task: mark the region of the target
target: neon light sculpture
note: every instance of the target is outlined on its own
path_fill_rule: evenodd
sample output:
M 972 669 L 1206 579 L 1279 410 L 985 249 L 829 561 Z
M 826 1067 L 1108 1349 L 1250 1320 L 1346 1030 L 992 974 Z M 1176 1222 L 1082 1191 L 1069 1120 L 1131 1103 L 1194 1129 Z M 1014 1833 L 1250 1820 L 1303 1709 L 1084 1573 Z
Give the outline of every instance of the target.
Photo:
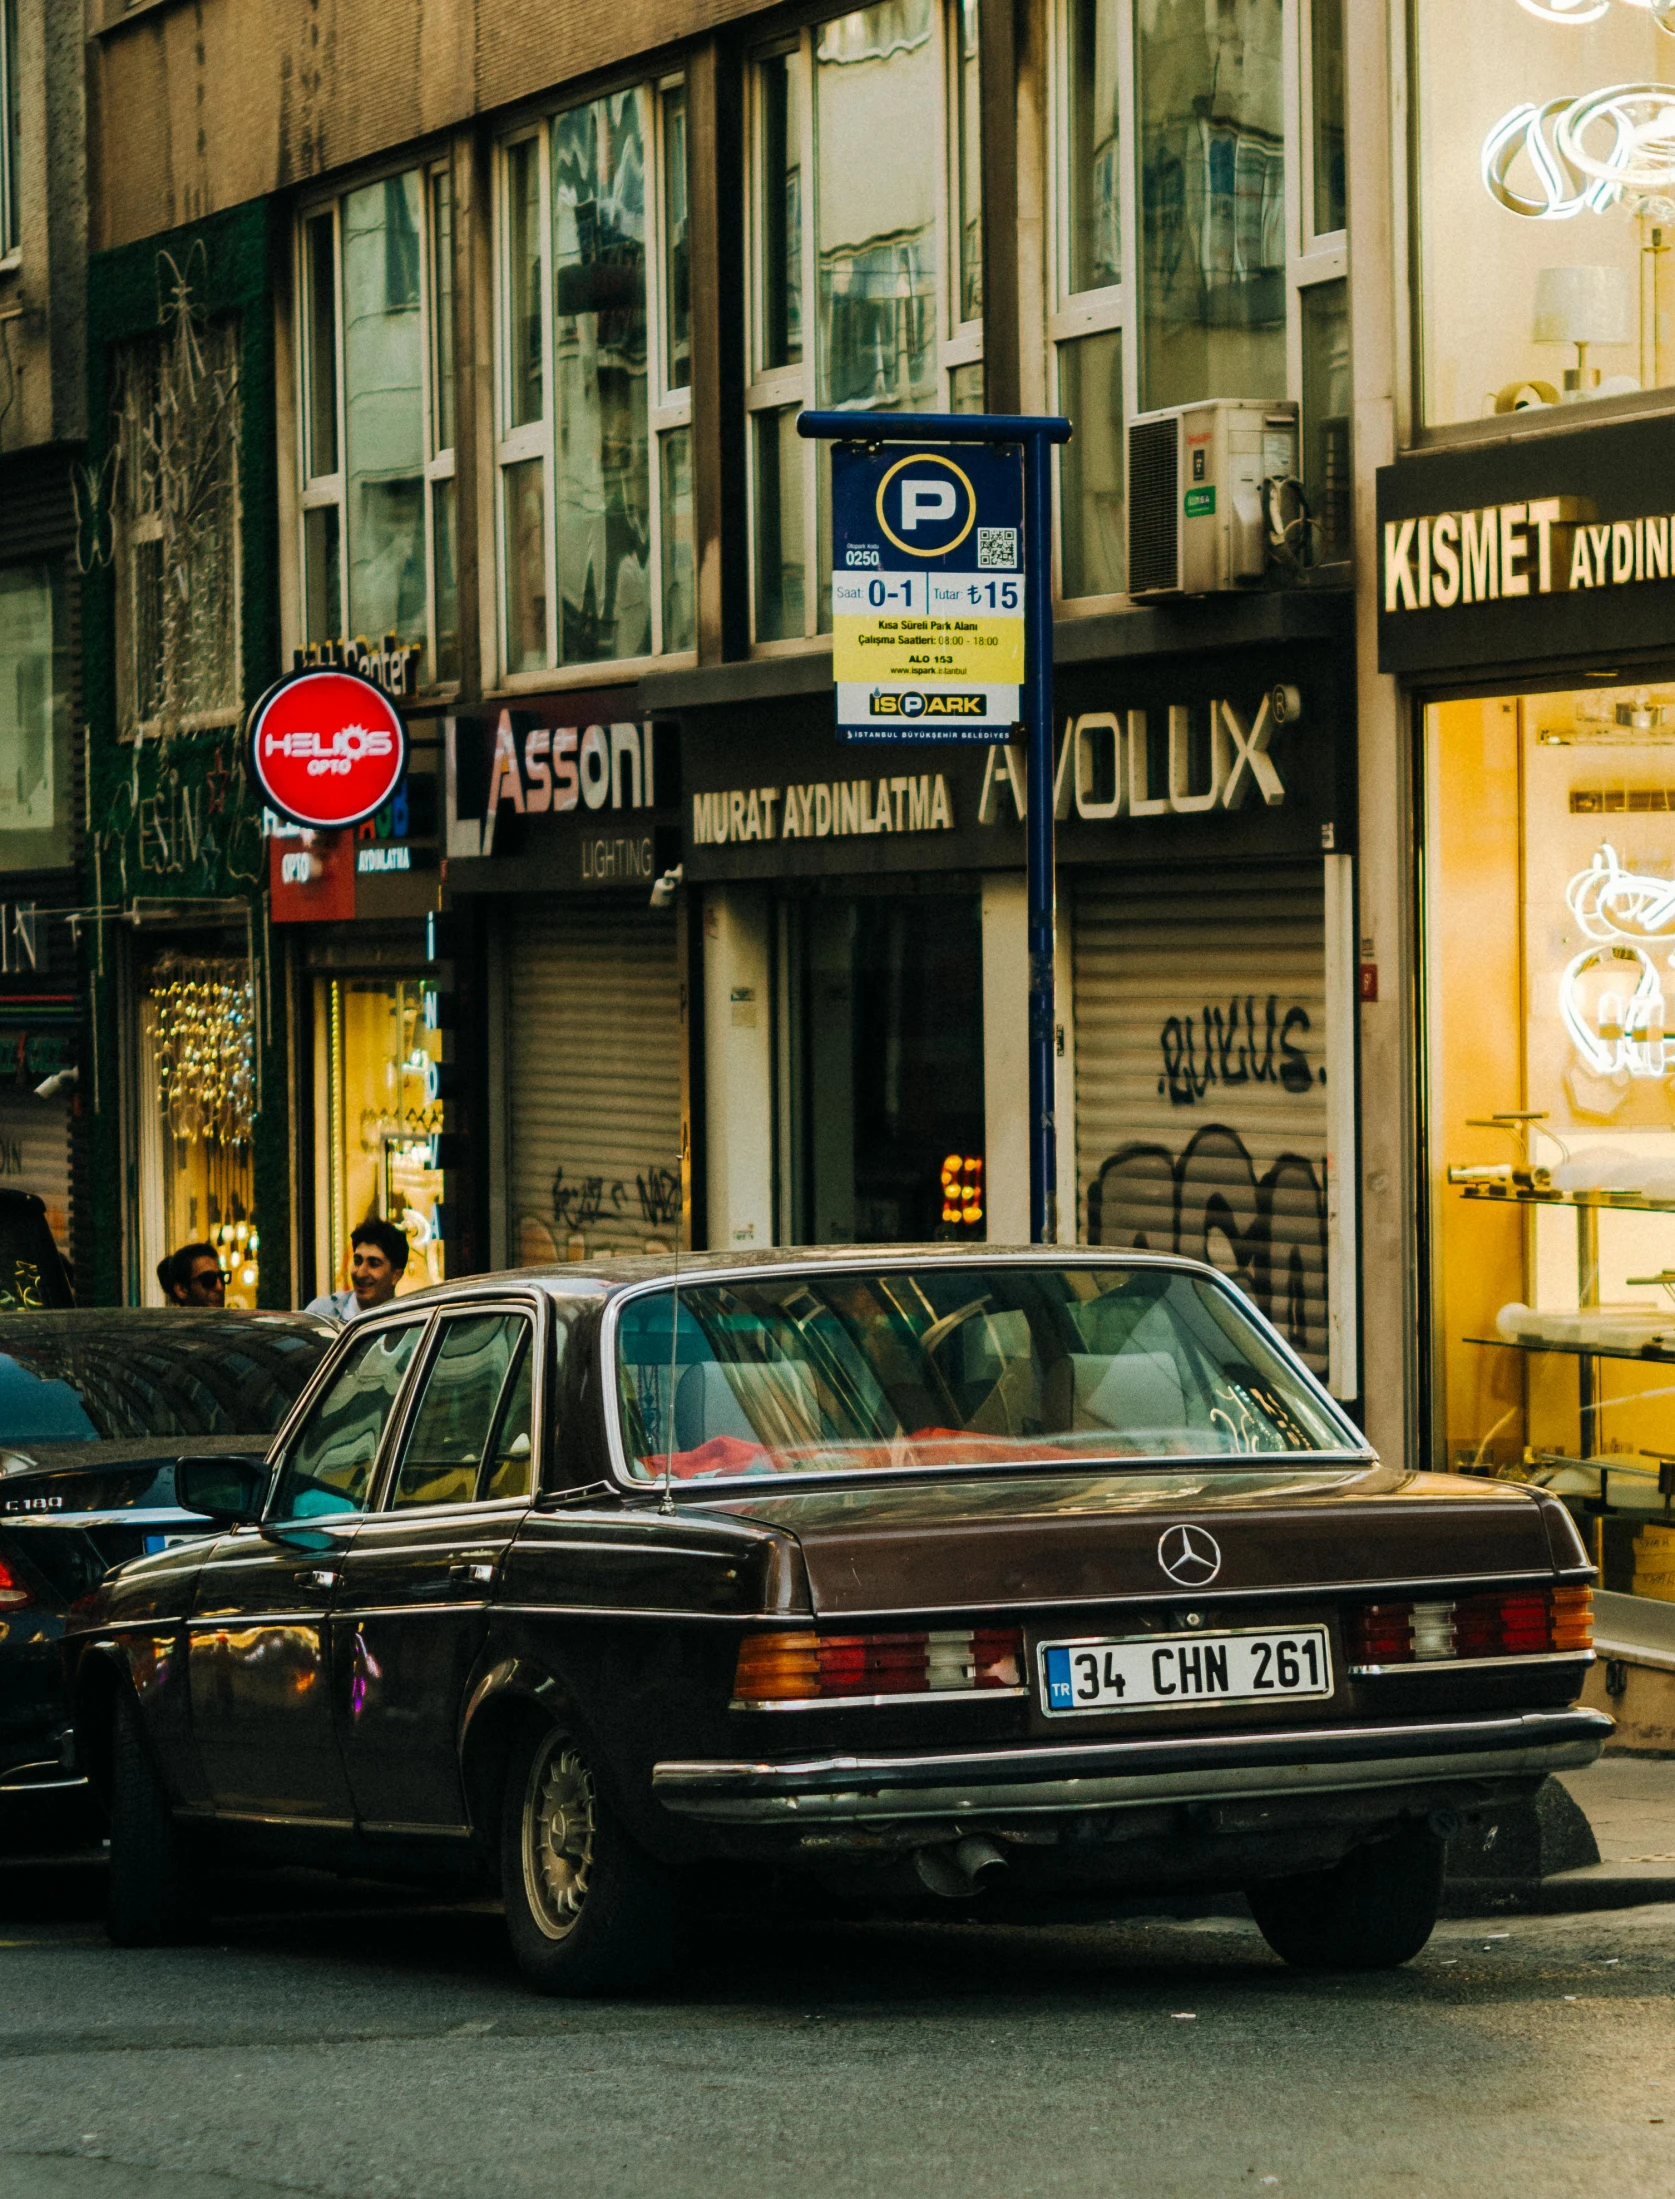
M 1603 844 L 1590 867 L 1574 876 L 1566 888 L 1565 901 L 1591 946 L 1576 955 L 1561 974 L 1559 989 L 1560 1016 L 1583 1062 L 1596 1075 L 1662 1078 L 1675 1064 L 1675 1050 L 1664 1036 L 1664 994 L 1649 946 L 1675 933 L 1675 881 L 1625 870 L 1613 846 Z M 1587 971 L 1612 961 L 1636 967 L 1636 977 L 1628 998 L 1615 989 L 1600 993 L 1592 1021 L 1584 1010 L 1579 981 Z M 1675 967 L 1675 950 L 1665 958 Z
M 1519 0 L 1519 6 L 1539 20 L 1571 27 L 1582 27 L 1597 22 L 1609 12 L 1611 0 Z M 1624 4 L 1640 8 L 1652 14 L 1660 29 L 1675 35 L 1675 0 L 1624 0 Z

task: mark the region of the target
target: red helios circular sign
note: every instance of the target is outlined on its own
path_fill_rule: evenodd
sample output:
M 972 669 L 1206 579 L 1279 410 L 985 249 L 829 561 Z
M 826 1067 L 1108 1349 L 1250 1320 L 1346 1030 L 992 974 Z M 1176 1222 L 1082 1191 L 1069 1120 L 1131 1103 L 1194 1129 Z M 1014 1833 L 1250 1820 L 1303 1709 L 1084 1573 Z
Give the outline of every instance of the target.
M 309 668 L 280 680 L 252 709 L 249 735 L 250 766 L 265 803 L 295 824 L 327 830 L 354 825 L 373 814 L 393 795 L 407 766 L 407 739 L 401 715 L 380 688 L 356 674 L 334 668 Z

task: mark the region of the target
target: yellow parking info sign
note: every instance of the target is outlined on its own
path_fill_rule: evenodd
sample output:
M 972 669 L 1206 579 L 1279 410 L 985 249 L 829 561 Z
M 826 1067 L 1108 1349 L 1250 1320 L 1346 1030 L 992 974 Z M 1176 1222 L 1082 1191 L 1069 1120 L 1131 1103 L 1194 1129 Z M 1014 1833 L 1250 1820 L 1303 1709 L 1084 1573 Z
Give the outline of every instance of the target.
M 836 445 L 833 451 L 833 641 L 839 729 L 849 738 L 1002 739 L 1018 721 L 1025 670 L 1022 457 L 1016 448 L 923 449 L 901 454 Z

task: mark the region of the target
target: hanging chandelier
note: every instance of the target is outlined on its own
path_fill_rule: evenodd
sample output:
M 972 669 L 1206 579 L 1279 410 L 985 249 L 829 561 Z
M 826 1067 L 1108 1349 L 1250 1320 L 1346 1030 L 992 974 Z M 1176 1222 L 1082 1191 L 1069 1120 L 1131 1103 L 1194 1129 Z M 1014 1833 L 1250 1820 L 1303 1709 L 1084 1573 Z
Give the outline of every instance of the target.
M 250 1138 L 254 1101 L 255 1039 L 254 990 L 248 965 L 238 958 L 169 958 L 158 965 L 150 989 L 160 1110 L 173 1137 L 191 1142 L 242 1143 Z

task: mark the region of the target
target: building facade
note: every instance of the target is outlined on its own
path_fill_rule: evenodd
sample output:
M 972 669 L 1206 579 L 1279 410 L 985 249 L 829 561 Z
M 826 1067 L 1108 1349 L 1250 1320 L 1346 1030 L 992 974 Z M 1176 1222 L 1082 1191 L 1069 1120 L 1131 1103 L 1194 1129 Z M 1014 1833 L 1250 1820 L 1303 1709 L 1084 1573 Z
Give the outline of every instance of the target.
M 86 1248 L 72 1199 L 79 1022 L 75 939 L 82 761 L 80 697 L 81 551 L 78 522 L 86 399 L 84 338 L 86 221 L 82 54 L 78 26 L 38 0 L 5 0 L 0 9 L 0 1183 L 39 1193 L 65 1251 Z
M 831 730 L 825 452 L 794 434 L 801 408 L 1065 410 L 1056 506 L 1062 1211 L 1083 1239 L 1201 1250 L 1244 1279 L 1343 1397 L 1357 1399 L 1353 872 L 1357 830 L 1343 9 L 1333 0 L 1266 0 L 1231 12 L 1113 0 L 887 0 L 866 10 L 645 7 L 601 21 L 467 4 L 393 22 L 224 2 L 202 15 L 156 0 L 91 17 L 93 448 L 106 461 L 108 562 L 99 570 L 92 899 L 112 910 L 96 1026 L 115 1069 L 97 1095 L 94 1172 L 123 1187 L 123 1244 L 100 1271 L 104 1295 L 141 1295 L 169 1242 L 230 1230 L 236 1290 L 276 1303 L 342 1279 L 352 1225 L 373 1210 L 405 1221 L 413 1282 L 488 1264 L 693 1243 L 1024 1237 L 1022 755 L 1005 747 L 837 744 Z M 293 662 L 356 661 L 401 694 L 415 739 L 406 795 L 350 843 L 266 833 L 232 772 L 243 709 Z M 1303 484 L 1247 527 L 1255 558 L 1209 597 L 1130 596 L 1125 484 L 1131 421 L 1214 398 L 1270 414 L 1267 471 Z M 195 1018 L 215 1032 L 213 1094 L 183 1087 L 175 1057 Z M 182 612 L 152 576 L 187 570 Z
M 1617 3 L 1572 20 L 1556 5 L 1459 10 L 1416 0 L 1408 88 L 1416 124 L 1396 170 L 1410 243 L 1393 439 L 1376 482 L 1376 680 L 1368 683 L 1402 766 L 1403 874 L 1387 881 L 1375 957 L 1400 973 L 1412 1185 L 1408 1221 L 1419 1298 L 1409 1332 L 1411 1414 L 1424 1456 L 1439 1468 L 1535 1475 L 1566 1494 L 1601 1569 L 1602 1683 L 1635 1746 L 1675 1747 L 1675 1418 L 1668 1288 L 1675 1194 L 1664 984 L 1675 930 L 1675 855 L 1664 764 L 1675 741 L 1668 516 L 1658 508 L 1671 448 L 1668 276 L 1675 166 L 1646 140 L 1648 119 L 1675 111 L 1675 45 L 1659 11 Z

